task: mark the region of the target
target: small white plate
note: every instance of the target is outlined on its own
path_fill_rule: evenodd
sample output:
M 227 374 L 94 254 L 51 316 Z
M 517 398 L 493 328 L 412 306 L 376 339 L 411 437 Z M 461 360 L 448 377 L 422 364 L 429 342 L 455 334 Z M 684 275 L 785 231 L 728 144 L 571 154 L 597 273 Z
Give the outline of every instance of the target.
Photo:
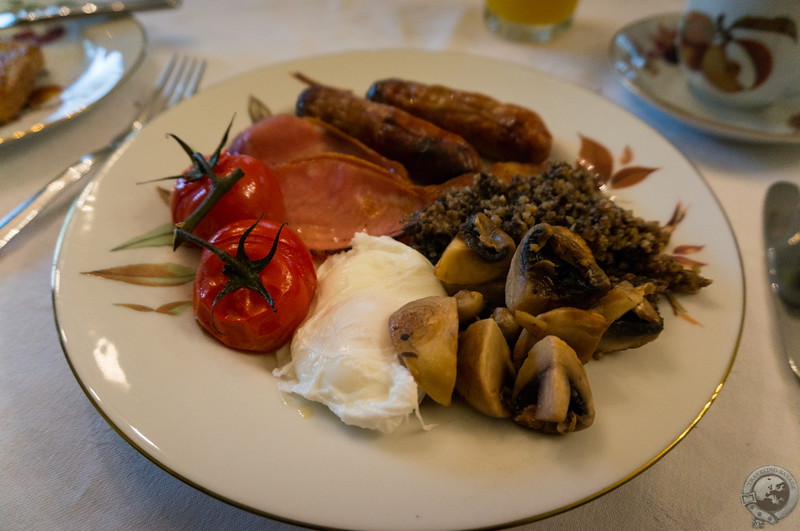
M 46 73 L 36 84 L 56 87 L 61 91 L 40 106 L 26 110 L 15 120 L 0 126 L 0 146 L 40 131 L 78 115 L 105 96 L 139 65 L 146 47 L 146 37 L 143 27 L 131 16 L 114 16 L 110 17 L 94 17 L 11 28 L 0 31 L 0 40 L 9 40 L 32 31 L 41 41 Z
M 520 65 L 467 55 L 409 50 L 381 50 L 313 57 L 265 67 L 205 89 L 150 123 L 111 166 L 90 185 L 75 204 L 61 236 L 53 278 L 54 307 L 62 344 L 74 374 L 95 406 L 128 442 L 170 473 L 212 495 L 259 514 L 313 526 L 356 529 L 461 529 L 511 524 L 544 517 L 596 498 L 645 470 L 682 439 L 699 420 L 718 393 L 732 365 L 740 337 L 744 305 L 743 274 L 737 245 L 725 216 L 709 188 L 690 163 L 656 131 L 594 93 Z M 177 316 L 135 311 L 118 303 L 154 308 L 191 298 L 191 283 L 173 287 L 134 286 L 81 273 L 130 264 L 178 263 L 195 268 L 197 252 L 156 247 L 111 251 L 114 247 L 169 220 L 169 212 L 153 185 L 139 183 L 176 173 L 187 165 L 183 151 L 165 134 L 174 133 L 199 150 L 212 151 L 232 117 L 235 133 L 248 125 L 247 101 L 253 95 L 277 112 L 291 112 L 304 85 L 291 74 L 297 73 L 363 94 L 374 80 L 393 76 L 481 92 L 538 110 L 555 137 L 555 157 L 576 160 L 583 137 L 595 139 L 609 150 L 615 171 L 643 167 L 656 169 L 635 186 L 613 190 L 621 204 L 646 218 L 667 222 L 679 202 L 689 208 L 670 245 L 704 245 L 693 257 L 707 263 L 702 272 L 714 281 L 698 295 L 679 298 L 697 325 L 676 317 L 664 303 L 665 330 L 655 342 L 637 350 L 610 355 L 586 365 L 598 409 L 594 426 L 564 437 L 543 435 L 517 426 L 507 420 L 490 419 L 459 405 L 447 408 L 425 401 L 421 413 L 435 428 L 424 432 L 413 419 L 400 431 L 388 435 L 346 426 L 325 408 L 279 392 L 271 372 L 275 357 L 247 355 L 226 348 L 201 332 L 189 310 Z
M 609 55 L 615 71 L 628 89 L 659 111 L 688 125 L 722 137 L 753 142 L 774 143 L 800 143 L 800 97 L 777 102 L 762 110 L 738 110 L 715 105 L 702 101 L 691 92 L 676 62 L 676 52 L 673 44 L 679 22 L 679 14 L 671 13 L 646 18 L 625 27 L 615 34 L 610 44 Z

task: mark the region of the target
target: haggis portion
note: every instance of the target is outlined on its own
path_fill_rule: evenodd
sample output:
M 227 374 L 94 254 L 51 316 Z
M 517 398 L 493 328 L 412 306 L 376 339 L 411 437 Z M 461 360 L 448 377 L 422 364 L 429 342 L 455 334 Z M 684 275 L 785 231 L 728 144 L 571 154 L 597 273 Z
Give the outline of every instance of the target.
M 663 230 L 659 222 L 645 220 L 620 207 L 600 190 L 593 175 L 583 169 L 564 163 L 555 163 L 536 175 L 519 176 L 507 181 L 485 173 L 477 174 L 472 186 L 447 192 L 430 206 L 414 213 L 405 220 L 405 233 L 410 244 L 435 263 L 466 221 L 475 213 L 482 212 L 499 223 L 500 228 L 517 241 L 533 226 L 542 223 L 566 227 L 584 239 L 594 255 L 597 262 L 614 284 L 626 280 L 636 285 L 651 281 L 660 293 L 695 293 L 710 284 L 710 280 L 701 276 L 697 268 L 688 269 L 664 252 L 671 232 Z

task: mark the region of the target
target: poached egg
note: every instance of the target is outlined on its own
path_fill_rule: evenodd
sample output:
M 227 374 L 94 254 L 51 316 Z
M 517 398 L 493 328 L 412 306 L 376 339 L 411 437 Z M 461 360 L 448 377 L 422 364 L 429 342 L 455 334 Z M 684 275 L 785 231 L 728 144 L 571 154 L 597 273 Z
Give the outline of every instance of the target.
M 317 296 L 304 323 L 296 331 L 290 346 L 291 362 L 275 370 L 279 389 L 324 404 L 346 424 L 388 433 L 404 423 L 418 408 L 420 393 L 410 372 L 399 361 L 390 337 L 388 322 L 392 313 L 407 302 L 425 297 L 446 294 L 440 282 L 435 278 L 432 265 L 422 254 L 390 237 L 357 233 L 352 241 L 352 250 L 328 258 L 319 268 Z

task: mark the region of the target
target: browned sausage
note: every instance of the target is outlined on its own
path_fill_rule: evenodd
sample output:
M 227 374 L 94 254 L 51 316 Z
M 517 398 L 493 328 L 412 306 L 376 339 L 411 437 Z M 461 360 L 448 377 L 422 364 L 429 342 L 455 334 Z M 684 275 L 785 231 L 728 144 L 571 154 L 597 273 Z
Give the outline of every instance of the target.
M 478 93 L 462 91 L 439 85 L 429 85 L 397 79 L 388 79 L 374 82 L 367 94 L 368 99 L 397 107 L 455 133 L 466 139 L 485 157 L 496 160 L 537 163 L 543 162 L 549 156 L 552 144 L 551 134 L 538 114 L 521 106 L 500 102 L 488 96 Z
M 346 91 L 313 83 L 299 95 L 296 105 L 296 113 L 300 116 L 312 116 L 331 124 L 385 156 L 403 164 L 412 179 L 419 184 L 439 184 L 457 175 L 479 171 L 481 164 L 480 154 L 461 137 L 393 106 L 373 102 Z

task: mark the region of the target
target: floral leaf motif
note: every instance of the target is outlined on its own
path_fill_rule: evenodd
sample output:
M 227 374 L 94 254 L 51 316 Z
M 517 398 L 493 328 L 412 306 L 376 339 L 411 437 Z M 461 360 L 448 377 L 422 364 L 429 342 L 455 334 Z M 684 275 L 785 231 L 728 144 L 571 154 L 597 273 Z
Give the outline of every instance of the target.
M 271 116 L 272 116 L 272 112 L 267 105 L 257 98 L 251 95 L 248 100 L 248 113 L 252 123 L 255 123 Z
M 165 205 L 170 206 L 171 198 L 171 191 L 162 187 L 156 187 L 156 191 L 159 197 Z
M 737 39 L 737 43 L 743 48 L 750 58 L 751 63 L 755 70 L 755 79 L 749 89 L 753 89 L 764 83 L 769 77 L 773 68 L 773 62 L 772 55 L 769 49 L 761 43 L 757 41 L 748 39 Z
M 676 254 L 686 255 L 687 254 L 693 254 L 699 252 L 704 249 L 705 245 L 693 245 L 686 244 L 682 245 L 674 247 L 676 248 L 672 251 Z
M 620 156 L 619 162 L 624 166 L 632 162 L 634 158 L 633 149 L 627 144 Z
M 672 259 L 677 263 L 687 268 L 692 269 L 696 267 L 701 267 L 707 265 L 707 263 L 701 262 L 687 257 L 683 255 L 672 255 Z
M 193 281 L 196 269 L 182 265 L 171 263 L 163 263 L 161 264 L 134 264 L 115 267 L 107 269 L 86 272 L 82 274 L 97 276 L 108 279 L 137 285 L 161 287 L 181 285 Z
M 131 303 L 115 303 L 114 305 L 131 309 L 136 311 L 145 312 L 153 312 L 168 315 L 177 316 L 183 313 L 188 308 L 192 306 L 192 301 L 177 301 L 175 302 L 167 303 L 155 308 L 143 305 Z
M 132 303 L 115 303 L 114 306 L 118 306 L 123 307 L 137 311 L 142 312 L 151 312 L 155 310 L 153 308 L 145 305 L 136 304 Z
M 676 29 L 660 24 L 655 33 L 649 36 L 650 43 L 650 47 L 644 55 L 645 59 L 645 68 L 650 71 L 655 75 L 659 74 L 658 62 L 661 60 L 669 64 L 677 64 L 677 58 L 676 37 L 678 33 Z
M 653 172 L 657 170 L 657 168 L 644 167 L 638 166 L 629 166 L 621 169 L 612 175 L 608 182 L 612 188 L 623 188 L 633 186 L 640 182 Z
M 678 54 L 682 63 L 688 68 L 693 71 L 702 71 L 702 66 L 703 58 L 714 40 L 716 30 L 714 22 L 708 14 L 697 11 L 688 11 L 683 18 L 683 23 L 678 38 L 679 47 Z
M 620 163 L 623 167 L 619 171 L 614 172 L 614 158 L 610 150 L 600 142 L 580 134 L 581 144 L 577 165 L 594 174 L 599 186 L 608 185 L 613 188 L 624 188 L 636 185 L 659 168 L 638 166 L 626 166 L 634 159 L 633 150 L 629 145 L 625 146 L 620 156 Z
M 693 325 L 702 326 L 700 322 L 690 316 L 674 295 L 670 294 L 666 294 L 667 299 L 669 303 L 673 310 L 673 314 L 677 317 L 683 319 Z
M 112 249 L 113 251 L 133 249 L 147 247 L 172 246 L 173 242 L 173 234 L 174 226 L 170 222 L 159 226 L 143 234 L 129 240 Z
M 579 154 L 578 165 L 595 174 L 597 179 L 600 184 L 604 184 L 611 178 L 613 167 L 613 158 L 608 148 L 593 139 L 580 135 L 581 141 L 581 146 Z
M 682 203 L 678 202 L 675 208 L 671 217 L 666 224 L 662 227 L 662 231 L 663 231 L 669 234 L 673 232 L 684 219 L 688 210 L 687 208 L 682 205 Z
M 160 306 L 154 310 L 158 313 L 177 316 L 184 312 L 188 308 L 192 307 L 192 301 L 175 301 L 177 302 L 168 303 Z
M 745 29 L 783 34 L 796 42 L 798 37 L 797 32 L 797 28 L 793 20 L 787 17 L 776 17 L 772 18 L 749 16 L 745 16 L 736 20 L 730 27 L 730 29 Z

